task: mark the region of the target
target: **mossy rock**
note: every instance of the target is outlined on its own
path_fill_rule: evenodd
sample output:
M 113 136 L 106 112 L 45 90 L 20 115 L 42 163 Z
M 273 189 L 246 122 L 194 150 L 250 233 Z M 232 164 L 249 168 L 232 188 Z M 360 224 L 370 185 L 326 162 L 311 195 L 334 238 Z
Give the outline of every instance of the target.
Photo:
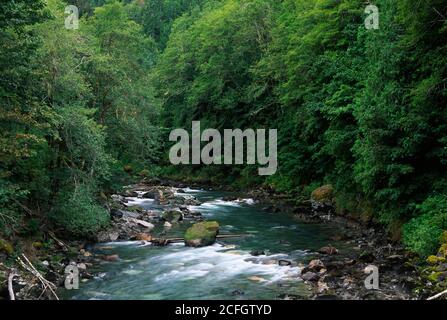
M 186 231 L 185 236 L 185 245 L 193 247 L 201 247 L 211 245 L 215 243 L 219 230 L 219 224 L 215 221 L 209 221 L 197 223 L 192 226 Z
M 442 244 L 438 252 L 437 256 L 441 258 L 447 258 L 447 243 L 443 244 Z
M 311 200 L 322 203 L 327 204 L 332 204 L 334 195 L 334 190 L 332 186 L 333 185 L 325 185 L 323 186 L 318 188 L 313 191 L 311 195 Z
M 9 255 L 12 255 L 14 251 L 12 244 L 11 244 L 5 240 L 1 239 L 0 240 L 0 252 L 3 252 Z
M 441 243 L 443 244 L 447 244 L 447 230 L 445 231 L 444 231 L 440 239 Z
M 426 259 L 426 262 L 431 265 L 434 265 L 438 263 L 438 257 L 433 255 L 432 255 L 430 256 Z

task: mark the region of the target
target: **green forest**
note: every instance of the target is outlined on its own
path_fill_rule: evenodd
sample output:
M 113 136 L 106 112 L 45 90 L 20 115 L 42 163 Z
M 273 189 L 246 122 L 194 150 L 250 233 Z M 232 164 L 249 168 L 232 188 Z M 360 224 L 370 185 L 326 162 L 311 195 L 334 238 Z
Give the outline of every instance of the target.
M 402 240 L 407 248 L 423 256 L 434 254 L 439 247 L 441 234 L 447 227 L 447 2 L 443 0 L 376 0 L 372 3 L 358 0 L 104 0 L 0 0 L 0 102 L 0 239 L 32 236 L 49 228 L 68 237 L 87 237 L 105 227 L 110 219 L 103 200 L 122 186 L 143 177 L 170 177 L 181 180 L 206 180 L 238 188 L 265 187 L 304 199 L 317 187 L 330 184 L 335 189 L 338 213 L 382 224 L 396 240 Z M 171 167 L 168 157 L 170 143 L 167 135 L 173 128 L 190 128 L 192 120 L 200 120 L 206 128 L 274 128 L 278 130 L 278 172 L 266 178 L 258 175 L 256 165 Z M 379 29 L 365 28 L 365 8 L 369 3 L 379 7 Z M 67 29 L 65 6 L 72 4 L 79 8 L 79 29 Z

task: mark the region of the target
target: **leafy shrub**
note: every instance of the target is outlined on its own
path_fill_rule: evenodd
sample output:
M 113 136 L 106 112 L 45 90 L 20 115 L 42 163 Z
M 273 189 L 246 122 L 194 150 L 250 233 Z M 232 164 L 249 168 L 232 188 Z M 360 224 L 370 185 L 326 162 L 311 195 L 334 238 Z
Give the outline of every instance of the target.
M 420 205 L 417 207 L 421 214 L 409 221 L 404 227 L 403 240 L 408 248 L 422 256 L 427 256 L 437 251 L 440 244 L 440 237 L 445 229 L 447 229 L 447 195 L 439 195 L 437 196 L 430 197 Z
M 60 192 L 58 197 L 57 204 L 50 214 L 50 220 L 65 231 L 74 236 L 83 237 L 90 237 L 108 224 L 109 220 L 109 216 L 107 211 L 96 203 L 92 191 L 92 187 L 87 185 L 82 185 L 77 187 L 71 192 L 67 190 Z

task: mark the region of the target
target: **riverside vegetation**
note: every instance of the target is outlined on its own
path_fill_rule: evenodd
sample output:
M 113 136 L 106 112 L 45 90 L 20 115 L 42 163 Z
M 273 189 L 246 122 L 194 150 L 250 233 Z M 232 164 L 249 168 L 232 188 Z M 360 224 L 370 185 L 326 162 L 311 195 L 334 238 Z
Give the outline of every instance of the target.
M 381 226 L 397 247 L 402 244 L 409 253 L 408 257 L 420 272 L 422 286 L 437 292 L 446 290 L 447 165 L 447 3 L 443 0 L 375 0 L 380 16 L 379 29 L 366 30 L 364 23 L 366 3 L 360 0 L 79 0 L 68 2 L 61 0 L 2 0 L 0 8 L 0 100 L 0 286 L 6 288 L 13 269 L 23 277 L 26 272 L 50 293 L 53 288 L 46 278 L 39 278 L 40 256 L 51 256 L 63 265 L 79 255 L 85 257 L 84 241 L 96 241 L 96 235 L 114 226 L 111 196 L 127 185 L 149 177 L 169 177 L 187 182 L 199 181 L 238 189 L 269 190 L 306 216 L 303 205 L 312 196 L 320 205 L 334 207 L 336 216 L 357 220 L 365 227 Z M 257 175 L 256 165 L 174 166 L 169 165 L 169 131 L 179 128 L 190 129 L 191 121 L 200 121 L 205 128 L 274 128 L 278 130 L 278 169 L 275 175 L 264 177 Z M 79 30 L 64 29 L 64 9 L 70 3 L 80 9 Z M 150 222 L 129 216 L 131 224 L 148 228 Z

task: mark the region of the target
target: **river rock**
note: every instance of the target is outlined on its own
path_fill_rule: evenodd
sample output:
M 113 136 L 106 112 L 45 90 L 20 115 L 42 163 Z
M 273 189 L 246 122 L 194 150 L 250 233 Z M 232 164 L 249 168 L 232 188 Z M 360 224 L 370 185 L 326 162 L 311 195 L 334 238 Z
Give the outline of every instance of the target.
M 332 206 L 333 204 L 334 191 L 332 186 L 330 185 L 325 185 L 314 190 L 311 195 L 311 199 L 312 205 L 313 207 Z
M 156 227 L 153 224 L 142 220 L 132 218 L 128 218 L 127 221 L 141 226 L 149 230 L 150 231 L 154 229 Z
M 154 199 L 156 198 L 156 194 L 154 192 L 150 191 L 148 192 L 147 192 L 143 194 L 142 195 L 141 197 L 145 199 Z
M 319 249 L 318 251 L 320 254 L 333 255 L 338 254 L 338 250 L 334 247 L 330 246 L 326 246 Z
M 219 224 L 215 221 L 208 221 L 206 222 L 200 222 L 195 224 L 188 229 L 185 234 L 185 245 L 193 247 L 201 247 L 211 245 L 215 243 L 219 230 Z
M 171 223 L 175 223 L 180 221 L 183 220 L 183 213 L 180 211 L 173 210 L 169 210 L 162 213 L 161 218 L 164 221 L 166 221 Z
M 103 232 L 99 232 L 96 236 L 96 242 L 101 243 L 111 242 L 116 241 L 119 237 L 119 233 L 115 231 L 101 231 Z
M 310 262 L 308 266 L 308 269 L 312 271 L 319 271 L 325 267 L 323 262 L 321 260 L 317 259 L 315 259 Z
M 318 281 L 319 277 L 319 275 L 313 272 L 307 272 L 300 277 L 305 281 L 309 281 L 311 282 Z
M 258 256 L 265 255 L 265 251 L 263 250 L 253 250 L 249 253 L 253 256 Z
M 79 263 L 78 262 L 77 267 L 80 271 L 86 271 L 87 269 L 87 267 L 85 263 Z
M 112 209 L 110 213 L 112 217 L 121 218 L 125 218 L 123 219 L 130 218 L 134 218 L 136 219 L 140 217 L 141 215 L 140 213 L 136 212 L 128 211 L 124 210 Z
M 282 259 L 278 260 L 278 265 L 281 266 L 288 266 L 292 265 L 292 262 L 288 260 L 287 260 Z

